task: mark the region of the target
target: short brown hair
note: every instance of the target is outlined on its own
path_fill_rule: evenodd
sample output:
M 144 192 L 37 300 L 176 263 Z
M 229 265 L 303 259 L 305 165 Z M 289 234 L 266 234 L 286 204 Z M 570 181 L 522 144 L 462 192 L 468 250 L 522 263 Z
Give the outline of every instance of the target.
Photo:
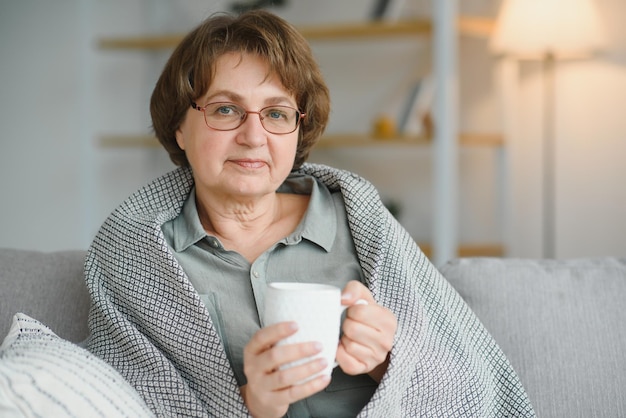
M 180 166 L 189 166 L 185 152 L 178 146 L 175 135 L 183 121 L 191 103 L 206 94 L 212 82 L 217 59 L 226 53 L 235 52 L 256 54 L 266 60 L 270 72 L 276 74 L 285 88 L 295 96 L 299 110 L 307 114 L 300 127 L 297 149 L 293 169 L 299 168 L 308 157 L 311 150 L 326 128 L 330 109 L 329 92 L 307 41 L 293 26 L 278 16 L 263 10 L 257 10 L 236 16 L 224 14 L 215 15 L 204 21 L 181 41 L 167 62 L 152 94 L 150 108 L 154 132 L 174 163 Z

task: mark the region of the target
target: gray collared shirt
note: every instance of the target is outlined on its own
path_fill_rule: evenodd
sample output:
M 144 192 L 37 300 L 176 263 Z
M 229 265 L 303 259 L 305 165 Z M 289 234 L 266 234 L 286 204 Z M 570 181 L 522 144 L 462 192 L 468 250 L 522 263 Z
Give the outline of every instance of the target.
M 164 235 L 174 254 L 205 304 L 220 336 L 239 385 L 244 385 L 246 380 L 243 370 L 243 349 L 250 339 L 261 327 L 260 319 L 264 303 L 265 287 L 270 281 L 322 282 L 343 288 L 349 280 L 364 280 L 347 222 L 342 193 L 332 193 L 313 177 L 300 174 L 292 174 L 278 190 L 279 193 L 310 194 L 309 205 L 302 220 L 293 232 L 276 243 L 251 263 L 235 251 L 226 249 L 216 237 L 207 234 L 201 224 L 196 208 L 195 189 L 192 190 L 178 217 L 162 226 Z M 370 398 L 376 387 L 375 382 L 367 376 L 347 376 L 337 367 L 333 373 L 332 382 L 326 390 L 291 406 L 288 416 L 355 416 Z

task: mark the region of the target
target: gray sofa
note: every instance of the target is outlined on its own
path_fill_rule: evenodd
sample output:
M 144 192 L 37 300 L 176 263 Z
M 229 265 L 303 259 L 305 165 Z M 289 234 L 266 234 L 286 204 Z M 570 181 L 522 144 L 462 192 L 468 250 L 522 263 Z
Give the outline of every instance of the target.
M 558 261 L 485 258 L 468 258 L 451 261 L 441 268 L 442 273 L 473 309 L 507 355 L 525 386 L 539 417 L 626 417 L 626 281 L 626 259 L 604 258 Z M 6 249 L 0 249 L 0 337 L 8 332 L 14 312 L 22 312 L 46 324 L 61 337 L 78 343 L 88 335 L 86 321 L 89 303 L 82 277 L 84 251 L 70 251 L 47 253 Z

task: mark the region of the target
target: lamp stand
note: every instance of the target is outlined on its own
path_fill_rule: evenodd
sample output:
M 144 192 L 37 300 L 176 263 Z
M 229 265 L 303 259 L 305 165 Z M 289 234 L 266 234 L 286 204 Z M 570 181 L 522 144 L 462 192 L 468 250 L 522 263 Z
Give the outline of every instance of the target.
M 542 61 L 544 103 L 543 138 L 543 154 L 542 158 L 543 166 L 542 202 L 543 206 L 543 252 L 544 258 L 555 258 L 556 254 L 555 223 L 556 215 L 555 211 L 556 191 L 556 154 L 555 131 L 555 57 L 553 53 L 547 52 Z

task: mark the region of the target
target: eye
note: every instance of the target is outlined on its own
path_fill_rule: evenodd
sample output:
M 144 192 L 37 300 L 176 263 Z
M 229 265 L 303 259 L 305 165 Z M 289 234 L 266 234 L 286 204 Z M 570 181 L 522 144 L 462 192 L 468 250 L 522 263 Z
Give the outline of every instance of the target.
M 232 119 L 241 118 L 245 111 L 243 110 L 237 105 L 233 103 L 223 102 L 218 102 L 207 105 L 206 110 L 206 116 L 212 119 Z
M 241 112 L 237 106 L 233 104 L 221 104 L 216 106 L 216 108 L 213 113 L 223 116 L 236 116 L 241 114 Z
M 225 106 L 221 106 L 215 111 L 220 114 L 227 115 L 231 113 L 232 112 L 232 108 Z
M 270 119 L 278 121 L 279 120 L 288 120 L 289 118 L 288 114 L 286 110 L 287 109 L 274 108 L 270 108 L 265 110 L 265 117 L 266 117 Z

